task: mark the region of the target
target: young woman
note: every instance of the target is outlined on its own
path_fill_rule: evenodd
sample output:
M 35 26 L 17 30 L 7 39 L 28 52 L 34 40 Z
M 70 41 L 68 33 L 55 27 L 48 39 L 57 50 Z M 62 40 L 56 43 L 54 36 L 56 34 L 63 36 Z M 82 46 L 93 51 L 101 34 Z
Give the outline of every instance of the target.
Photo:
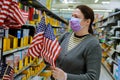
M 56 62 L 57 66 L 56 68 L 52 69 L 52 75 L 55 80 L 99 80 L 100 71 L 101 63 L 101 54 L 102 52 L 100 47 L 99 42 L 93 35 L 92 24 L 94 20 L 94 13 L 92 9 L 87 6 L 83 5 L 78 5 L 72 14 L 72 17 L 70 21 L 70 26 L 73 31 L 73 33 L 67 33 L 62 36 L 59 40 L 60 44 L 61 44 L 62 50 Z

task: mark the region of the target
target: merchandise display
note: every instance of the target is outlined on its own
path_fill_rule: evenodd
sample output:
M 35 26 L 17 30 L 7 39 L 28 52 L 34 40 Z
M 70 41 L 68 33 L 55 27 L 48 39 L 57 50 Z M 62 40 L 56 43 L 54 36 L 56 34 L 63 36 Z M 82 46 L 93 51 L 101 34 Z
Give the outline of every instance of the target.
M 92 80 L 95 78 L 101 80 L 120 80 L 120 4 L 120 0 L 0 0 L 0 80 L 58 80 L 65 79 L 63 80 L 88 79 Z M 102 67 L 98 71 L 94 72 L 95 68 L 92 71 L 92 66 L 88 60 L 96 58 L 96 66 Z M 93 36 L 86 44 L 91 43 L 90 48 L 88 44 L 85 48 L 85 42 L 83 43 L 89 36 Z M 94 54 L 98 50 L 98 55 L 93 55 L 89 52 L 92 52 L 91 48 L 96 45 L 97 45 L 93 51 Z M 83 35 L 85 30 L 86 30 L 88 25 L 89 25 L 87 34 Z M 78 50 L 78 43 L 84 45 Z M 69 57 L 71 59 L 77 59 L 76 62 L 69 61 Z M 84 66 L 77 70 L 79 66 L 75 63 L 80 63 L 80 66 Z M 95 37 L 96 41 L 90 42 L 93 37 Z M 80 51 L 86 55 L 76 54 Z M 95 13 L 90 13 L 89 9 Z M 70 65 L 74 67 L 75 65 L 75 69 L 70 67 Z M 71 50 L 77 50 L 75 53 Z M 65 39 L 67 43 L 68 41 L 68 46 L 65 42 Z M 101 54 L 101 58 L 99 57 L 99 53 Z M 99 49 L 97 50 L 98 45 L 99 45 Z M 97 64 L 97 59 L 99 64 L 101 65 Z M 62 62 L 66 62 L 63 65 Z M 81 69 L 81 73 L 78 71 Z M 61 75 L 56 77 L 55 75 Z M 72 52 L 74 55 L 71 56 Z M 98 39 L 98 44 L 96 43 Z M 84 7 L 84 10 L 81 9 Z M 86 8 L 86 6 L 90 6 Z M 100 61 L 98 57 L 101 59 Z M 69 70 L 64 69 L 71 69 Z M 92 44 L 95 43 L 95 45 Z M 64 47 L 61 46 L 64 45 Z M 81 6 L 78 5 L 83 5 Z M 93 35 L 92 33 L 93 30 Z M 69 32 L 69 37 L 68 35 Z M 100 71 L 100 76 L 99 74 Z

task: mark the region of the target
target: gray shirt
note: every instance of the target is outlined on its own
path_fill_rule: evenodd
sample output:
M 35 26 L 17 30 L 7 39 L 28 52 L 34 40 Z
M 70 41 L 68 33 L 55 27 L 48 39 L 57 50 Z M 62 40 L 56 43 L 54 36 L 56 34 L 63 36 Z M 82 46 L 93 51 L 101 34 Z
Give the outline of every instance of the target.
M 56 62 L 57 66 L 58 67 L 62 69 L 63 71 L 67 73 L 67 80 L 99 80 L 100 71 L 101 63 L 101 57 L 102 51 L 99 44 L 98 40 L 93 36 L 92 35 L 88 35 L 85 39 L 72 49 L 68 51 L 67 48 L 68 48 L 68 44 L 71 34 L 72 33 L 66 33 L 66 34 L 62 36 L 59 40 L 60 44 L 61 44 L 62 50 Z

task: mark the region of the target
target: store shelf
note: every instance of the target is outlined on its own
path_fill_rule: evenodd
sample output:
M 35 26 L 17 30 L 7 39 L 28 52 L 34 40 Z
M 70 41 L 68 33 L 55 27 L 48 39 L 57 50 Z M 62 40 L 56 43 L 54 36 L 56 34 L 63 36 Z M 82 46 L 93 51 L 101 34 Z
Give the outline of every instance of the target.
M 94 24 L 104 21 L 113 16 L 115 16 L 120 15 L 120 11 L 119 11 L 115 13 L 110 15 L 107 17 L 94 23 Z
M 44 6 L 37 0 L 20 0 L 21 3 L 28 6 L 31 6 L 39 10 L 44 11 L 45 11 L 47 15 L 62 22 L 68 25 L 68 22 L 58 16 L 49 10 Z
M 25 67 L 21 70 L 17 72 L 14 76 L 15 77 L 21 73 L 28 68 L 35 62 L 33 60 L 33 62 L 29 64 L 29 65 Z
M 111 39 L 120 39 L 120 37 L 111 37 Z
M 29 48 L 29 44 L 28 46 L 18 48 L 11 50 L 3 52 L 3 56 L 9 55 L 10 54 L 14 54 L 12 53 L 17 52 L 24 49 L 28 49 Z
M 32 66 L 36 66 L 40 65 L 40 64 L 43 60 L 43 58 L 41 58 L 37 64 L 30 65 Z
M 52 28 L 63 28 L 65 27 L 57 26 L 52 26 Z
M 43 68 L 35 75 L 30 77 L 28 80 L 30 80 L 34 77 L 39 75 L 45 68 L 47 66 L 43 66 Z
M 113 80 L 115 80 L 113 75 L 107 67 L 105 63 L 102 63 L 102 65 L 106 70 Z

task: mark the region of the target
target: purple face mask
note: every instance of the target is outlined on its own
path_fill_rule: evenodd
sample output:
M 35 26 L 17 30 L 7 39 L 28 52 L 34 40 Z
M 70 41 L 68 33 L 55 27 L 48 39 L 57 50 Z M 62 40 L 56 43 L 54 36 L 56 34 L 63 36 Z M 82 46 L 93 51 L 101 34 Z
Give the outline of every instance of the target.
M 80 31 L 82 29 L 82 25 L 81 27 L 80 23 L 82 19 L 72 17 L 70 21 L 70 26 L 73 31 L 76 32 Z

